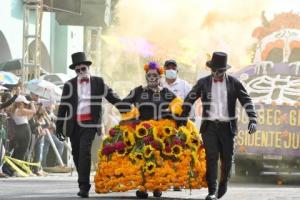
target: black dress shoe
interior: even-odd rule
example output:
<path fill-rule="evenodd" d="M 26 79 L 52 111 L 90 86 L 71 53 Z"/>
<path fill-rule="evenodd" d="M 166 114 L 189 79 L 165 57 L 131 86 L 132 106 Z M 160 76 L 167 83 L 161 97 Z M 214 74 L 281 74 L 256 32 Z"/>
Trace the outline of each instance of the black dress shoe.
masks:
<path fill-rule="evenodd" d="M 217 198 L 220 199 L 227 191 L 227 182 L 225 183 L 220 183 L 218 190 Z"/>
<path fill-rule="evenodd" d="M 207 195 L 205 199 L 206 200 L 217 200 L 216 196 L 214 195 Z"/>
<path fill-rule="evenodd" d="M 81 190 L 76 194 L 79 196 L 83 198 L 89 198 L 89 193 L 85 191 Z"/>

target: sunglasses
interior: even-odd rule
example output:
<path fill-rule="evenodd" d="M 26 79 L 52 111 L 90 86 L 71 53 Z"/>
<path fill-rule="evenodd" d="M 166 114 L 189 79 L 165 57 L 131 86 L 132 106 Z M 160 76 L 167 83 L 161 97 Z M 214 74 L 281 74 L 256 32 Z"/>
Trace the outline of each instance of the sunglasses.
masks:
<path fill-rule="evenodd" d="M 213 72 L 217 72 L 222 73 L 226 72 L 226 69 L 212 69 Z"/>
<path fill-rule="evenodd" d="M 78 73 L 87 71 L 87 67 L 83 67 L 75 69 L 75 72 Z"/>

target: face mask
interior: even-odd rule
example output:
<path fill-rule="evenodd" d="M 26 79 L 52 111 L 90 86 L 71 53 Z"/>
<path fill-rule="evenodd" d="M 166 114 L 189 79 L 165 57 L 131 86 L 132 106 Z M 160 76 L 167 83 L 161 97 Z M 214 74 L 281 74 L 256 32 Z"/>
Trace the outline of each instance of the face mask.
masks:
<path fill-rule="evenodd" d="M 168 71 L 167 69 L 165 75 L 167 79 L 176 79 L 177 77 L 177 71 L 175 70 L 169 69 Z"/>

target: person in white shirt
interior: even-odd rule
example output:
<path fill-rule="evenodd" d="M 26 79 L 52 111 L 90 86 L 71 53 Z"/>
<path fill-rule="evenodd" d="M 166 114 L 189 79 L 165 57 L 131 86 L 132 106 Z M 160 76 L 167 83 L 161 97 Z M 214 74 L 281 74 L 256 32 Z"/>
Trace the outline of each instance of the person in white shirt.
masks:
<path fill-rule="evenodd" d="M 76 71 L 77 76 L 64 84 L 61 100 L 58 110 L 56 125 L 56 135 L 59 140 L 64 141 L 68 136 L 71 142 L 73 159 L 78 173 L 78 184 L 80 191 L 76 194 L 83 198 L 88 198 L 91 185 L 90 182 L 91 156 L 91 147 L 96 133 L 99 133 L 99 128 L 101 127 L 102 109 L 102 99 L 104 98 L 113 105 L 117 106 L 122 101 L 115 92 L 104 82 L 103 78 L 91 75 L 90 72 L 91 61 L 87 60 L 86 56 L 84 52 L 79 52 L 72 54 L 72 63 L 69 68 Z M 64 123 L 66 123 L 65 134 L 63 130 Z"/>
<path fill-rule="evenodd" d="M 199 98 L 201 98 L 203 110 L 202 115 L 202 120 L 200 130 L 202 137 L 206 155 L 206 179 L 208 186 L 208 194 L 205 200 L 216 200 L 222 198 L 227 191 L 227 187 L 233 162 L 235 137 L 237 133 L 237 126 L 236 103 L 238 99 L 245 110 L 249 118 L 248 133 L 251 134 L 255 133 L 257 128 L 257 116 L 254 105 L 249 95 L 241 82 L 234 77 L 225 73 L 231 67 L 227 63 L 227 54 L 223 52 L 214 52 L 211 60 L 206 62 L 206 64 L 211 70 L 211 75 L 203 78 L 199 79 L 185 99 L 183 106 L 182 119 L 177 121 L 177 126 L 185 125 L 192 105 Z M 218 166 L 218 160 L 221 159 L 221 174 L 219 184 L 217 184 Z"/>
<path fill-rule="evenodd" d="M 183 100 L 190 91 L 192 87 L 191 86 L 188 82 L 178 77 L 178 66 L 175 60 L 167 60 L 164 65 L 165 75 L 165 79 L 162 84 L 162 86 L 167 88 L 173 92 L 176 96 L 182 98 Z"/>
<path fill-rule="evenodd" d="M 192 86 L 186 81 L 178 77 L 178 66 L 176 61 L 171 59 L 172 60 L 166 60 L 164 64 L 165 78 L 162 82 L 162 87 L 164 87 L 168 89 L 173 92 L 176 96 L 184 100 L 187 95 L 191 90 Z M 193 110 L 190 114 L 190 119 L 194 121 L 194 117 L 195 117 Z M 175 186 L 174 191 L 181 191 L 181 189 L 176 187 Z"/>
<path fill-rule="evenodd" d="M 162 82 L 162 87 L 165 87 L 171 91 L 178 97 L 184 100 L 188 93 L 191 91 L 192 87 L 188 82 L 178 77 L 178 66 L 176 61 L 171 59 L 172 60 L 166 60 L 164 64 L 165 78 Z M 191 112 L 190 113 L 189 118 L 193 121 L 195 120 L 195 116 L 194 107 L 193 107 Z"/>

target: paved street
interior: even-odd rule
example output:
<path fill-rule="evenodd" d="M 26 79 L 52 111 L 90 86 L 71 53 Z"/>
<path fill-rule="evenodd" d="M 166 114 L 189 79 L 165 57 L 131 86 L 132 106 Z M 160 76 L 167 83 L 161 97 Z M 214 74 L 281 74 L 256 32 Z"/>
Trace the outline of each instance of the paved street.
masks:
<path fill-rule="evenodd" d="M 4 179 L 0 179 L 0 200 L 14 199 L 15 200 L 19 199 L 38 200 L 42 199 L 49 200 L 78 199 L 75 195 L 77 191 L 76 178 L 76 174 L 70 175 L 72 174 L 51 174 L 47 177 L 12 178 Z M 255 184 L 237 183 L 235 181 L 230 186 L 229 191 L 226 196 L 221 199 L 228 200 L 237 200 L 241 199 L 246 200 L 300 200 L 300 186 L 294 185 L 280 185 L 280 186 L 273 184 Z M 201 190 L 192 191 L 191 195 L 189 190 L 185 190 L 181 192 L 174 192 L 172 191 L 164 192 L 162 199 L 198 199 L 203 200 L 206 194 L 206 189 Z M 91 199 L 99 199 L 103 200 L 110 199 L 136 199 L 135 195 L 135 191 L 132 191 L 124 193 L 115 193 L 102 195 L 94 193 L 94 188 L 92 188 L 90 195 Z"/>

